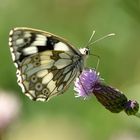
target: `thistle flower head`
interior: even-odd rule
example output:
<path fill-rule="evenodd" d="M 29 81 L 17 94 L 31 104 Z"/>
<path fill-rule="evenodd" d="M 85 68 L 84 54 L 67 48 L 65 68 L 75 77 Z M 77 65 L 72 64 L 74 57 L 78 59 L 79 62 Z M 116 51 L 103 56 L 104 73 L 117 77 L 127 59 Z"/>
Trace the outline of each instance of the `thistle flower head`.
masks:
<path fill-rule="evenodd" d="M 95 70 L 89 69 L 85 69 L 78 78 L 76 78 L 74 90 L 77 92 L 76 95 L 76 97 L 83 97 L 85 98 L 92 94 L 93 90 L 94 89 L 96 84 L 100 82 L 100 78 L 99 73 L 98 74 Z"/>
<path fill-rule="evenodd" d="M 95 96 L 97 99 L 105 108 L 114 113 L 118 113 L 122 111 L 123 110 L 125 111 L 127 115 L 134 115 L 138 117 L 140 117 L 140 115 L 138 112 L 139 108 L 139 104 L 135 101 L 128 100 L 126 96 L 120 91 L 117 89 L 105 84 L 102 82 L 102 78 L 100 78 L 99 73 L 92 69 L 85 69 L 77 79 L 76 78 L 74 90 L 77 92 L 76 95 L 76 97 L 83 97 L 85 98 L 91 95 L 95 95 Z"/>

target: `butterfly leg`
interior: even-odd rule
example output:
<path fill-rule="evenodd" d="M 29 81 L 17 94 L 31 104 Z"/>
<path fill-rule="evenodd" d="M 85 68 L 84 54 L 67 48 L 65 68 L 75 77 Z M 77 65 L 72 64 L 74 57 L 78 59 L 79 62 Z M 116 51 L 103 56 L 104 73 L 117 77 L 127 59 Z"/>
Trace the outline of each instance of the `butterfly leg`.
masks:
<path fill-rule="evenodd" d="M 99 66 L 100 60 L 100 56 L 95 54 L 90 54 L 97 58 L 97 63 L 95 69 L 97 71 Z"/>

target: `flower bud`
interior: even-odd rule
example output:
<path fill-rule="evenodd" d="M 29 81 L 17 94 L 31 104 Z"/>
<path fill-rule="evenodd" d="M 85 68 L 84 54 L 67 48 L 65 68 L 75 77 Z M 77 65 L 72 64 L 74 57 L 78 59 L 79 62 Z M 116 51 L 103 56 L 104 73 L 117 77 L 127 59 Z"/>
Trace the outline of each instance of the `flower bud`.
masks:
<path fill-rule="evenodd" d="M 123 111 L 126 103 L 127 103 L 127 99 L 125 95 L 120 92 L 120 91 L 116 89 L 111 87 L 112 86 L 105 85 L 101 83 L 99 83 L 93 91 L 93 93 L 101 104 L 107 109 L 112 112 L 114 113 L 118 113 L 122 111 L 122 109 Z"/>
<path fill-rule="evenodd" d="M 135 101 L 133 101 L 129 100 L 126 104 L 125 107 L 124 111 L 125 111 L 127 115 L 134 115 L 138 112 L 139 108 L 139 104 Z"/>

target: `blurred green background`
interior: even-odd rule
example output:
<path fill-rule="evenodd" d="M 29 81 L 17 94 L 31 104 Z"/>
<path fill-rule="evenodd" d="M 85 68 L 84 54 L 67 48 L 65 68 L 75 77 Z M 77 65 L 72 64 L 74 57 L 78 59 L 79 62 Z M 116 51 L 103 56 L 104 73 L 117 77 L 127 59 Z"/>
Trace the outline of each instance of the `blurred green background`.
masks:
<path fill-rule="evenodd" d="M 91 52 L 101 57 L 99 68 L 100 73 L 107 83 L 123 91 L 128 98 L 135 99 L 140 103 L 140 0 L 108 0 L 104 1 L 100 0 L 40 0 L 6 0 L 4 1 L 0 0 L 0 78 L 0 88 L 10 94 L 11 90 L 18 97 L 22 105 L 20 109 L 20 115 L 16 121 L 11 125 L 4 137 L 9 140 L 39 140 L 110 140 L 140 140 L 140 119 L 133 117 L 128 117 L 124 112 L 117 114 L 111 113 L 98 103 L 95 97 L 88 100 L 84 100 L 74 97 L 73 84 L 71 87 L 66 93 L 53 99 L 48 102 L 33 102 L 23 95 L 19 86 L 17 85 L 15 72 L 16 72 L 15 66 L 13 64 L 8 44 L 8 34 L 12 27 L 28 27 L 35 28 L 51 32 L 65 38 L 71 42 L 75 47 L 79 48 L 84 46 L 89 38 L 93 29 L 96 30 L 94 40 L 106 34 L 114 32 L 116 35 L 111 38 L 103 40 L 95 44 L 91 48 Z M 91 56 L 88 60 L 87 64 L 95 68 L 97 61 L 97 59 Z"/>

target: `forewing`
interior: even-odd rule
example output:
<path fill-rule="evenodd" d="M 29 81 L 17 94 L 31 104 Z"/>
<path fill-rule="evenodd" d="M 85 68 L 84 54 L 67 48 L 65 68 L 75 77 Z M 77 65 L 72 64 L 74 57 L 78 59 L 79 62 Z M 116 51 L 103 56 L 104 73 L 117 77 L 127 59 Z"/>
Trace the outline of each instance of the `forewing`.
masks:
<path fill-rule="evenodd" d="M 28 28 L 14 28 L 14 29 L 10 31 L 9 38 L 9 44 L 12 56 L 12 58 L 17 68 L 25 58 L 37 53 L 38 53 L 51 50 L 53 51 L 57 50 L 62 51 L 68 51 L 74 54 L 80 55 L 80 54 L 79 50 L 73 47 L 64 39 L 52 34 L 48 32 L 46 32 L 39 30 Z"/>

